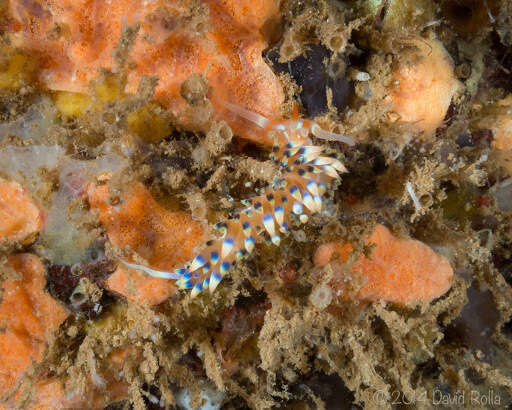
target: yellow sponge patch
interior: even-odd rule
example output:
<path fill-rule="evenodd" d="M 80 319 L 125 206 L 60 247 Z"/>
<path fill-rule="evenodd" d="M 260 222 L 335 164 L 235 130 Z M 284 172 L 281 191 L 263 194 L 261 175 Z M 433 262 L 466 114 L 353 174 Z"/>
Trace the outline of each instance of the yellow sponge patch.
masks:
<path fill-rule="evenodd" d="M 77 117 L 81 115 L 91 107 L 92 103 L 91 97 L 85 94 L 61 91 L 55 93 L 54 98 L 55 104 L 59 112 L 63 115 L 69 117 Z"/>

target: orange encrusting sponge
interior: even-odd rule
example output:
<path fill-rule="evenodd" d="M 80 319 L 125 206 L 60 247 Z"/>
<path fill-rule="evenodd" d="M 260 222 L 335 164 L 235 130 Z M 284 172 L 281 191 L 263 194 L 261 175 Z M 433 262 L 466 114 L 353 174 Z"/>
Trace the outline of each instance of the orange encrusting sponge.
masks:
<path fill-rule="evenodd" d="M 399 115 L 401 121 L 409 123 L 413 130 L 421 132 L 426 139 L 433 137 L 436 129 L 442 125 L 452 99 L 459 85 L 454 73 L 453 63 L 449 55 L 439 40 L 415 39 L 412 43 L 418 50 L 403 53 L 403 58 L 395 68 L 393 75 L 393 89 L 387 99 L 392 105 L 392 110 Z"/>
<path fill-rule="evenodd" d="M 421 242 L 413 239 L 403 239 L 393 236 L 389 230 L 382 225 L 377 225 L 371 236 L 365 240 L 367 244 L 376 244 L 370 259 L 363 256 L 352 265 L 352 274 L 359 274 L 366 282 L 355 294 L 356 299 L 369 301 L 384 300 L 401 305 L 410 305 L 416 302 L 429 302 L 447 292 L 450 288 L 453 275 L 453 270 L 448 260 Z M 352 250 L 352 246 L 348 244 L 336 243 L 331 243 L 320 246 L 314 256 L 315 265 L 321 266 L 327 265 L 335 253 L 338 253 L 341 260 L 346 261 Z M 333 264 L 334 274 L 331 286 L 341 291 L 341 300 L 346 299 L 346 273 Z"/>
<path fill-rule="evenodd" d="M 32 254 L 16 254 L 9 257 L 8 264 L 13 269 L 22 277 L 18 280 L 14 279 L 5 280 L 1 285 L 3 289 L 2 301 L 0 305 L 0 326 L 3 330 L 0 335 L 0 396 L 6 394 L 15 384 L 31 362 L 41 360 L 47 340 L 66 318 L 69 313 L 61 304 L 46 293 L 45 288 L 46 283 L 44 266 L 38 257 Z M 56 383 L 48 381 L 38 381 L 35 385 L 37 406 L 30 408 L 45 408 L 44 402 L 48 399 L 47 405 L 51 407 L 48 392 L 59 390 Z"/>
<path fill-rule="evenodd" d="M 0 244 L 6 240 L 19 241 L 25 245 L 33 241 L 41 226 L 41 213 L 24 188 L 16 182 L 11 182 L 0 178 Z"/>
<path fill-rule="evenodd" d="M 248 108 L 268 117 L 275 117 L 284 99 L 284 92 L 278 79 L 262 58 L 262 52 L 268 45 L 264 28 L 266 23 L 279 18 L 279 0 L 263 0 L 256 2 L 248 0 L 204 0 L 202 4 L 194 1 L 162 1 L 118 0 L 114 1 L 94 0 L 89 1 L 59 0 L 50 2 L 11 0 L 9 4 L 10 34 L 12 43 L 38 57 L 39 81 L 51 90 L 81 93 L 88 93 L 91 80 L 97 79 L 99 68 L 116 69 L 115 52 L 124 25 L 140 24 L 140 29 L 129 53 L 130 68 L 126 92 L 135 93 L 142 75 L 159 77 L 154 98 L 170 109 L 183 127 L 205 131 L 209 128 L 206 119 L 203 124 L 198 124 L 180 91 L 181 84 L 193 73 L 203 73 L 216 95 L 235 104 Z M 214 112 L 219 120 L 225 120 L 237 135 L 256 141 L 270 143 L 265 133 L 231 115 L 220 105 L 212 101 Z"/>
<path fill-rule="evenodd" d="M 107 186 L 89 186 L 88 193 L 91 210 L 99 210 L 99 217 L 106 229 L 110 242 L 121 249 L 130 249 L 146 260 L 153 269 L 171 270 L 188 260 L 193 254 L 193 249 L 203 238 L 203 229 L 200 224 L 192 219 L 191 215 L 185 212 L 172 212 L 165 209 L 155 201 L 150 192 L 141 183 L 134 183 L 125 190 L 121 203 L 117 205 L 111 205 L 108 200 L 109 194 Z M 142 276 L 136 271 L 120 264 L 116 271 L 107 279 L 107 287 L 111 290 L 121 294 L 130 299 L 152 305 L 160 303 L 176 292 L 177 288 L 173 281 L 157 278 Z M 125 260 L 131 261 L 129 253 Z"/>

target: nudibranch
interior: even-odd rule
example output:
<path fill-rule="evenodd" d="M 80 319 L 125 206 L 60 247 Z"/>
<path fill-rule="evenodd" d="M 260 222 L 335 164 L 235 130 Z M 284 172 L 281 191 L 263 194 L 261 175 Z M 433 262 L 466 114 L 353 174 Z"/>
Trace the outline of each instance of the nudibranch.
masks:
<path fill-rule="evenodd" d="M 271 120 L 256 113 L 226 102 L 221 102 L 227 109 L 261 127 L 273 137 L 274 142 L 271 157 L 280 170 L 280 177 L 274 178 L 273 184 L 262 195 L 243 201 L 245 208 L 226 221 L 217 223 L 214 227 L 219 234 L 216 238 L 206 242 L 201 252 L 183 267 L 173 272 L 159 271 L 145 266 L 123 261 L 128 267 L 141 270 L 152 276 L 176 280 L 177 285 L 183 289 L 191 289 L 191 297 L 197 296 L 201 291 L 209 289 L 212 294 L 223 278 L 237 262 L 243 259 L 253 252 L 257 240 L 262 236 L 276 246 L 280 245 L 281 235 L 288 232 L 291 224 L 306 223 L 311 215 L 321 211 L 324 195 L 330 187 L 340 179 L 340 174 L 348 171 L 335 154 L 329 154 L 325 147 L 313 145 L 309 135 L 324 139 L 340 141 L 350 145 L 355 145 L 351 139 L 342 135 L 326 131 L 317 124 L 311 121 L 299 119 L 297 105 L 291 120 Z"/>

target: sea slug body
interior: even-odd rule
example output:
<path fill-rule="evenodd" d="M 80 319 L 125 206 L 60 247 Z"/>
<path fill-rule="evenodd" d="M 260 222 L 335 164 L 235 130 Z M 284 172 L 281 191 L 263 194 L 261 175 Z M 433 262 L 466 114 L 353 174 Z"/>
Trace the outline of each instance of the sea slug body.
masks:
<path fill-rule="evenodd" d="M 346 172 L 345 166 L 332 154 L 327 153 L 324 147 L 312 145 L 310 134 L 328 140 L 337 140 L 353 145 L 353 141 L 344 136 L 326 131 L 313 122 L 299 119 L 297 106 L 293 118 L 288 120 L 272 121 L 260 115 L 223 101 L 226 108 L 261 127 L 274 136 L 271 158 L 280 169 L 282 177 L 274 179 L 273 186 L 268 188 L 262 195 L 243 201 L 245 208 L 226 221 L 217 223 L 214 228 L 221 234 L 206 243 L 204 248 L 188 265 L 173 272 L 159 271 L 131 263 L 124 262 L 128 267 L 140 269 L 152 276 L 176 280 L 177 285 L 183 289 L 191 289 L 191 297 L 196 297 L 201 291 L 209 289 L 212 294 L 222 279 L 236 263 L 253 252 L 257 239 L 262 236 L 275 245 L 279 246 L 282 234 L 287 233 L 292 223 L 306 223 L 311 215 L 321 211 L 324 195 L 331 186 L 339 180 L 339 174 Z"/>

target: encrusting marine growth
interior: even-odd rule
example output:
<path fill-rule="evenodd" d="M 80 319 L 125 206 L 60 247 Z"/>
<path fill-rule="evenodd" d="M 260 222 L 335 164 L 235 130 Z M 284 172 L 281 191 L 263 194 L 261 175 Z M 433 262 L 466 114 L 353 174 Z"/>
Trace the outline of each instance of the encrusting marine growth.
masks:
<path fill-rule="evenodd" d="M 160 271 L 126 261 L 122 262 L 129 267 L 142 270 L 151 276 L 176 280 L 177 285 L 183 289 L 192 289 L 191 296 L 195 297 L 202 291 L 208 289 L 213 292 L 232 266 L 252 252 L 258 236 L 263 235 L 277 247 L 280 243 L 280 233 L 287 233 L 291 223 L 307 223 L 310 214 L 322 211 L 322 197 L 330 186 L 338 181 L 340 173 L 346 172 L 345 166 L 337 159 L 335 154 L 328 154 L 325 147 L 311 145 L 310 133 L 322 139 L 340 141 L 353 145 L 353 141 L 344 136 L 326 131 L 313 122 L 299 119 L 297 105 L 292 119 L 288 120 L 271 121 L 265 117 L 227 102 L 221 102 L 228 109 L 259 126 L 273 136 L 272 160 L 280 166 L 281 178 L 275 178 L 272 186 L 264 194 L 245 201 L 246 208 L 226 221 L 215 224 L 215 228 L 221 236 L 207 242 L 205 247 L 188 265 L 173 272 Z"/>
<path fill-rule="evenodd" d="M 204 236 L 204 232 L 199 223 L 194 221 L 189 213 L 181 211 L 170 211 L 161 206 L 141 182 L 128 186 L 124 191 L 119 204 L 111 204 L 109 200 L 109 190 L 107 185 L 90 185 L 88 189 L 88 199 L 92 210 L 98 213 L 99 219 L 105 228 L 109 239 L 112 245 L 121 249 L 129 249 L 143 259 L 147 265 L 159 270 L 172 270 L 186 262 L 195 255 L 194 248 L 200 243 Z M 177 291 L 177 287 L 170 281 L 143 275 L 132 274 L 132 270 L 120 264 L 114 273 L 107 278 L 105 285 L 109 290 L 122 295 L 127 298 L 152 305 L 161 303 L 170 297 Z"/>

